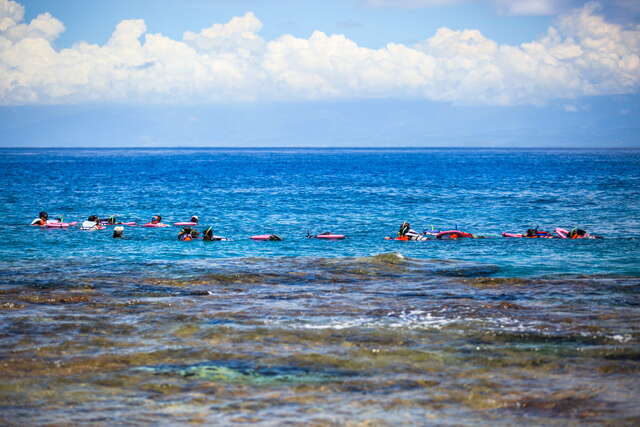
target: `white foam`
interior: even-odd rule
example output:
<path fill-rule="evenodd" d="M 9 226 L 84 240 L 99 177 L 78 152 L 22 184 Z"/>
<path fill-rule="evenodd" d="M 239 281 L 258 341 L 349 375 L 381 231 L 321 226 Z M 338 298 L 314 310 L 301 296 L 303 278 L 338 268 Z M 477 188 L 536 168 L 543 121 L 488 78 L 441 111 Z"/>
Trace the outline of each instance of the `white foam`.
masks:
<path fill-rule="evenodd" d="M 306 323 L 300 323 L 288 326 L 301 329 L 334 329 L 339 330 L 353 328 L 391 328 L 414 329 L 439 329 L 447 325 L 464 320 L 459 318 L 448 318 L 432 315 L 431 313 L 420 310 L 414 310 L 410 311 L 404 311 L 399 313 L 391 312 L 382 318 L 378 317 L 361 317 L 345 319 L 330 319 L 326 322 L 314 321 Z"/>
<path fill-rule="evenodd" d="M 621 343 L 626 343 L 630 341 L 631 341 L 632 337 L 629 335 L 622 335 L 618 334 L 610 337 L 612 339 Z"/>

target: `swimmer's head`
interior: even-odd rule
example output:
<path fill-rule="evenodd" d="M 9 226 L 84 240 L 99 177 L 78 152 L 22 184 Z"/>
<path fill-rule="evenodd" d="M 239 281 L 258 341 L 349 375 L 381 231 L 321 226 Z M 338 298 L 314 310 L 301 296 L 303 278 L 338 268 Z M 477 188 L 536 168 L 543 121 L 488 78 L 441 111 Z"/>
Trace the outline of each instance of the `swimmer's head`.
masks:
<path fill-rule="evenodd" d="M 47 212 L 43 211 L 39 213 L 39 218 L 44 219 L 48 219 L 48 216 Z"/>
<path fill-rule="evenodd" d="M 113 238 L 121 238 L 124 230 L 124 227 L 120 226 L 116 226 L 114 229 L 113 236 Z"/>
<path fill-rule="evenodd" d="M 191 217 L 191 222 L 198 223 L 199 221 L 199 220 L 198 216 L 195 216 L 195 215 Z"/>

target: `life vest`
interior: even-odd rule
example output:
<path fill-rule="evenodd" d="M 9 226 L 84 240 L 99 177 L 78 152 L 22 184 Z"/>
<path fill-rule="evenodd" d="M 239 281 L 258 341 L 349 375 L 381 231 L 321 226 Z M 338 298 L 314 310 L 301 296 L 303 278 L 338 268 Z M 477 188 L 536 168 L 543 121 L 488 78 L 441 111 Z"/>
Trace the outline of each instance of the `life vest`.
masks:
<path fill-rule="evenodd" d="M 93 221 L 87 221 L 89 220 L 82 222 L 80 229 L 83 230 L 87 230 L 98 229 L 98 223 Z"/>

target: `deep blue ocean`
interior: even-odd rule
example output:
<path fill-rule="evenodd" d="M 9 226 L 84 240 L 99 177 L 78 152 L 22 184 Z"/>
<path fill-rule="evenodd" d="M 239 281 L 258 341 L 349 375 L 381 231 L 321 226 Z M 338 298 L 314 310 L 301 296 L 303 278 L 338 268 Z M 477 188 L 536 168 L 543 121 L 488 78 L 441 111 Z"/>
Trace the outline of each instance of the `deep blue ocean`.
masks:
<path fill-rule="evenodd" d="M 6 230 L 0 255 L 3 265 L 23 265 L 37 259 L 65 268 L 71 261 L 101 269 L 118 270 L 123 262 L 141 264 L 150 261 L 182 261 L 224 258 L 299 256 L 334 257 L 396 252 L 415 258 L 450 258 L 496 264 L 499 275 L 533 276 L 554 273 L 640 274 L 640 150 L 391 149 L 5 149 L 0 152 L 0 214 Z M 203 226 L 213 225 L 216 234 L 234 239 L 229 243 L 177 242 L 177 228 L 162 229 L 126 228 L 127 240 L 115 241 L 108 232 L 84 233 L 77 230 L 45 230 L 26 226 L 42 210 L 68 221 L 82 221 L 90 215 L 116 215 L 118 220 L 145 223 L 154 215 L 161 215 L 165 223 L 184 221 L 197 214 Z M 409 221 L 416 231 L 457 229 L 493 238 L 504 232 L 520 232 L 537 226 L 542 230 L 579 227 L 606 238 L 598 241 L 525 240 L 497 238 L 448 242 L 388 242 L 382 238 L 395 235 L 402 221 Z M 308 231 L 314 234 L 328 231 L 348 235 L 345 241 L 325 242 L 303 238 Z M 276 233 L 285 241 L 268 244 L 247 239 L 253 234 Z"/>
<path fill-rule="evenodd" d="M 219 425 L 548 425 L 591 424 L 638 425 L 640 411 L 640 150 L 486 149 L 277 149 L 0 149 L 0 215 L 4 232 L 0 249 L 0 424 Z M 125 227 L 123 239 L 112 239 L 112 226 L 104 230 L 45 229 L 28 225 L 43 209 L 52 218 L 81 222 L 93 215 L 144 224 L 157 214 L 168 224 L 200 216 L 199 231 L 208 226 L 232 241 L 178 241 L 179 227 L 155 228 Z M 405 220 L 417 231 L 461 229 L 484 239 L 389 241 Z M 520 233 L 535 227 L 544 230 L 580 228 L 604 238 L 580 240 L 503 238 L 502 232 Z M 325 241 L 304 237 L 328 231 L 348 236 L 345 240 Z M 283 241 L 252 241 L 251 234 L 281 235 Z"/>

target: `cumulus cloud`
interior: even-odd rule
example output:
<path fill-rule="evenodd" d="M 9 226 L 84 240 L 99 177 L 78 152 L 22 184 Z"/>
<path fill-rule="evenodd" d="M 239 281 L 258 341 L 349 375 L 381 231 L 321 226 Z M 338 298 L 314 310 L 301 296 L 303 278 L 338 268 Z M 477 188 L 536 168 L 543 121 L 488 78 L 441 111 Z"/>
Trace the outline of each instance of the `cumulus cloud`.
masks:
<path fill-rule="evenodd" d="M 608 22 L 598 13 L 598 4 L 591 3 L 559 18 L 542 38 L 516 46 L 499 44 L 475 30 L 460 31 L 444 28 L 414 46 L 390 43 L 379 49 L 366 48 L 342 35 L 330 35 L 316 31 L 308 39 L 285 35 L 266 41 L 259 34 L 262 24 L 252 13 L 195 32 L 187 31 L 180 40 L 147 32 L 144 20 L 126 20 L 118 24 L 109 40 L 103 45 L 80 42 L 70 48 L 57 50 L 51 44 L 65 27 L 49 14 L 42 14 L 29 23 L 23 23 L 23 7 L 10 0 L 0 0 L 0 105 L 102 102 L 131 102 L 202 103 L 293 100 L 389 98 L 417 98 L 464 104 L 493 105 L 540 104 L 552 99 L 637 92 L 640 85 L 640 26 L 626 27 Z"/>

